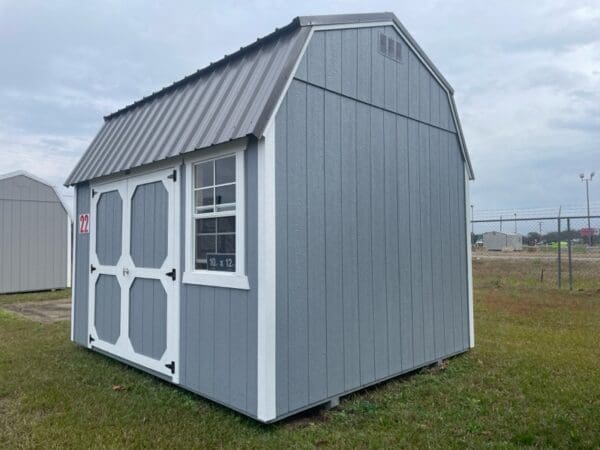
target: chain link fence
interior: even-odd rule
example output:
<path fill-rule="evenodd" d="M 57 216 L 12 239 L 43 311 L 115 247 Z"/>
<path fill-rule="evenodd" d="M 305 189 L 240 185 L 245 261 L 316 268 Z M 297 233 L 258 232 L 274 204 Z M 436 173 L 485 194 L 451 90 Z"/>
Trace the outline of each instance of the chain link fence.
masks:
<path fill-rule="evenodd" d="M 589 216 L 541 217 L 517 218 L 515 214 L 513 218 L 506 218 L 475 220 L 471 221 L 471 232 L 474 280 L 476 286 L 486 287 L 503 286 L 522 286 L 585 290 L 600 290 L 600 215 Z"/>

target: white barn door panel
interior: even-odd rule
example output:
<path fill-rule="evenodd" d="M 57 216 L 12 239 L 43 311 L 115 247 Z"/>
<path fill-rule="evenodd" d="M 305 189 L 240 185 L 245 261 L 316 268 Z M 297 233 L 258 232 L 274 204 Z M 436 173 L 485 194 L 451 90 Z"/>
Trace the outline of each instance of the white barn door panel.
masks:
<path fill-rule="evenodd" d="M 178 197 L 177 184 L 173 178 L 174 169 L 169 169 L 116 181 L 92 186 L 90 226 L 90 270 L 89 345 L 172 378 L 173 382 L 178 382 L 179 330 L 179 297 L 176 279 L 180 274 L 178 268 L 178 220 L 177 211 Z"/>

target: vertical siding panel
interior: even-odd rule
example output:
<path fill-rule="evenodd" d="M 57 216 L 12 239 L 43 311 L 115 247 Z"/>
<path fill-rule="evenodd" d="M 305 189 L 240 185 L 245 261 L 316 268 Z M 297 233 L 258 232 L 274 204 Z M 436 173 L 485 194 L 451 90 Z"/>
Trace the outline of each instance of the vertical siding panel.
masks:
<path fill-rule="evenodd" d="M 341 74 L 341 90 L 342 94 L 352 97 L 356 97 L 357 93 L 357 75 L 358 71 L 357 64 L 357 29 L 350 29 L 348 30 L 342 30 L 342 36 L 341 40 L 342 52 L 341 63 L 342 67 Z"/>
<path fill-rule="evenodd" d="M 357 104 L 357 155 L 361 155 L 361 163 L 357 165 L 357 174 L 356 178 L 357 188 L 358 261 L 359 271 L 358 277 L 360 340 L 359 350 L 360 354 L 361 383 L 366 383 L 374 379 L 375 372 L 374 367 L 373 326 L 373 305 L 372 272 L 369 266 L 372 260 L 371 249 L 371 190 L 370 181 L 371 173 L 369 160 L 370 150 L 370 108 L 362 104 Z"/>
<path fill-rule="evenodd" d="M 325 32 L 315 32 L 310 41 L 307 48 L 307 77 L 309 82 L 321 86 L 325 86 Z"/>
<path fill-rule="evenodd" d="M 454 261 L 452 259 L 452 220 L 450 215 L 452 211 L 450 200 L 450 184 L 451 180 L 449 163 L 450 145 L 450 134 L 444 132 L 441 146 L 442 158 L 443 162 L 441 166 L 442 175 L 441 180 L 444 187 L 443 196 L 443 207 L 444 227 L 442 231 L 444 234 L 443 246 L 444 252 L 443 275 L 444 279 L 444 322 L 446 333 L 446 354 L 454 352 L 454 309 L 452 283 L 452 277 Z"/>
<path fill-rule="evenodd" d="M 342 35 L 340 30 L 333 30 L 327 32 L 325 35 L 325 73 L 326 71 L 325 87 L 330 90 L 337 92 L 341 92 L 342 86 L 341 62 L 342 50 L 342 44 L 341 39 Z"/>
<path fill-rule="evenodd" d="M 246 410 L 246 369 L 248 360 L 247 347 L 247 317 L 248 293 L 243 291 L 232 289 L 230 292 L 230 309 L 229 326 L 230 330 L 229 345 L 229 357 L 230 401 L 232 405 L 242 410 Z"/>
<path fill-rule="evenodd" d="M 461 347 L 462 339 L 462 323 L 461 310 L 460 285 L 460 270 L 459 266 L 460 254 L 459 244 L 460 236 L 458 235 L 459 231 L 458 196 L 458 189 L 456 179 L 457 175 L 456 166 L 456 160 L 458 151 L 455 144 L 454 135 L 450 137 L 449 153 L 450 187 L 450 213 L 452 222 L 451 227 L 453 240 L 452 241 L 452 297 L 454 308 L 454 330 L 455 334 L 454 347 L 454 351 Z"/>
<path fill-rule="evenodd" d="M 76 239 L 74 273 L 74 303 L 73 307 L 74 329 L 74 340 L 81 345 L 87 345 L 88 341 L 88 315 L 89 293 L 89 234 L 81 234 L 77 232 L 77 222 L 75 228 L 74 239 Z M 75 195 L 77 199 L 77 205 L 76 217 L 81 214 L 90 212 L 90 198 L 89 183 L 80 184 L 75 187 Z"/>
<path fill-rule="evenodd" d="M 409 100 L 409 108 L 408 113 L 411 118 L 420 119 L 419 94 L 419 73 L 420 63 L 415 55 L 409 51 L 408 54 L 408 78 Z"/>
<path fill-rule="evenodd" d="M 342 273 L 342 240 L 341 231 L 342 225 L 341 206 L 341 99 L 337 94 L 325 93 L 325 184 L 324 188 L 325 204 L 324 214 L 325 220 L 325 264 L 327 336 L 326 342 L 327 360 L 327 379 L 328 395 L 334 395 L 344 391 L 344 343 Z"/>
<path fill-rule="evenodd" d="M 384 117 L 385 175 L 385 198 L 384 211 L 386 240 L 385 245 L 386 288 L 387 316 L 389 373 L 401 371 L 400 315 L 400 296 L 398 254 L 398 203 L 397 199 L 398 193 L 397 152 L 397 123 L 395 114 L 386 113 Z"/>
<path fill-rule="evenodd" d="M 360 385 L 359 326 L 358 285 L 357 225 L 357 193 L 356 178 L 357 168 L 356 135 L 356 102 L 346 99 L 342 99 L 341 112 L 342 117 L 341 146 L 341 203 L 343 220 L 341 225 L 342 243 L 342 268 L 344 315 L 344 360 L 345 389 L 351 389 Z"/>
<path fill-rule="evenodd" d="M 384 28 L 371 28 L 371 66 L 371 83 L 372 91 L 371 100 L 372 104 L 380 107 L 384 107 L 385 101 L 384 96 L 385 82 L 384 78 L 385 74 L 384 63 L 385 58 L 382 54 L 378 52 L 378 45 L 379 33 L 384 32 Z"/>
<path fill-rule="evenodd" d="M 431 98 L 430 92 L 432 80 L 432 77 L 430 73 L 423 64 L 419 64 L 419 98 L 420 118 L 423 122 L 430 123 L 431 119 L 431 114 L 430 107 L 431 109 L 430 96 Z"/>
<path fill-rule="evenodd" d="M 326 294 L 325 279 L 325 200 L 324 196 L 325 186 L 324 160 L 325 156 L 325 131 L 324 90 L 308 86 L 307 95 L 307 159 L 306 163 L 307 189 L 307 202 L 306 209 L 307 213 L 308 295 L 308 355 L 309 401 L 313 402 L 325 397 L 327 392 L 327 362 L 326 358 L 327 338 Z"/>
<path fill-rule="evenodd" d="M 402 51 L 402 61 L 396 65 L 397 95 L 397 113 L 404 115 L 408 115 L 409 111 L 409 51 L 407 46 L 403 42 L 397 41 L 401 43 Z"/>
<path fill-rule="evenodd" d="M 431 124 L 438 127 L 440 126 L 440 98 L 441 88 L 434 78 L 430 76 L 430 80 L 431 104 Z"/>
<path fill-rule="evenodd" d="M 216 398 L 221 399 L 226 402 L 230 402 L 229 375 L 230 371 L 229 362 L 229 354 L 230 344 L 229 339 L 230 305 L 230 290 L 226 289 L 215 289 L 214 317 L 215 323 L 220 325 L 215 327 L 214 354 L 214 359 L 213 392 Z"/>
<path fill-rule="evenodd" d="M 421 186 L 419 156 L 419 126 L 417 122 L 411 120 L 408 124 L 410 175 L 409 191 L 410 195 L 410 217 L 411 265 L 411 272 L 413 324 L 413 365 L 417 366 L 425 362 L 424 347 L 423 289 L 422 258 L 422 239 L 420 190 Z"/>
<path fill-rule="evenodd" d="M 289 347 L 293 352 L 289 358 L 289 408 L 293 410 L 308 403 L 308 336 L 307 305 L 307 209 L 306 162 L 307 158 L 306 133 L 306 87 L 299 83 L 292 81 L 288 96 L 288 113 L 290 123 L 294 124 L 288 131 L 288 170 L 287 175 L 288 187 L 288 232 L 289 244 L 288 267 L 289 311 Z M 312 66 L 309 61 L 309 75 Z"/>
<path fill-rule="evenodd" d="M 373 317 L 375 356 L 375 373 L 377 378 L 383 377 L 388 374 L 387 309 L 386 294 L 386 271 L 385 264 L 386 246 L 384 204 L 385 194 L 384 178 L 385 174 L 384 143 L 384 115 L 381 110 L 371 109 L 371 216 L 372 238 L 372 255 L 371 266 L 373 281 L 373 302 L 374 306 Z"/>
<path fill-rule="evenodd" d="M 384 104 L 386 109 L 394 111 L 397 111 L 398 90 L 397 77 L 397 66 L 400 64 L 391 58 L 384 58 L 384 90 L 385 88 L 384 97 L 385 99 Z M 391 27 L 386 27 L 385 32 L 386 35 L 394 40 L 394 41 L 399 42 L 398 36 L 395 30 Z"/>
<path fill-rule="evenodd" d="M 430 185 L 431 187 L 431 215 L 432 237 L 432 279 L 434 335 L 435 357 L 438 358 L 444 355 L 444 323 L 443 296 L 444 290 L 442 280 L 442 244 L 443 236 L 441 220 L 440 189 L 440 130 L 436 129 L 431 129 L 430 153 L 431 175 Z"/>
<path fill-rule="evenodd" d="M 397 157 L 398 187 L 398 251 L 400 282 L 400 321 L 401 343 L 401 358 L 403 370 L 409 369 L 413 363 L 413 323 L 411 253 L 412 241 L 410 233 L 411 216 L 412 218 L 409 185 L 410 187 L 410 170 L 408 130 L 408 119 L 401 117 L 397 117 L 397 131 L 398 153 Z"/>
<path fill-rule="evenodd" d="M 183 291 L 185 292 L 184 296 L 186 304 L 186 317 L 182 318 L 185 319 L 187 331 L 185 335 L 186 343 L 186 376 L 185 383 L 194 389 L 201 390 L 200 379 L 200 364 L 206 363 L 197 354 L 199 346 L 202 341 L 201 329 L 201 305 L 202 301 L 199 297 L 200 288 L 195 286 L 187 286 Z"/>
<path fill-rule="evenodd" d="M 358 29 L 358 76 L 357 96 L 359 100 L 367 102 L 371 101 L 371 60 L 372 56 L 371 37 L 371 31 L 368 29 Z"/>
<path fill-rule="evenodd" d="M 257 215 L 258 205 L 258 144 L 257 140 L 252 139 L 246 151 L 246 190 L 248 220 L 246 224 L 246 233 L 250 238 L 246 240 L 247 252 L 247 274 L 250 286 L 257 286 L 258 275 L 257 271 L 258 251 L 257 245 L 258 237 L 258 219 Z M 258 332 L 258 312 L 257 289 L 251 289 L 247 294 L 248 311 L 247 352 L 247 385 L 246 410 L 255 415 L 257 410 L 257 364 L 258 344 L 257 340 Z"/>
<path fill-rule="evenodd" d="M 214 310 L 215 288 L 209 287 L 200 287 L 199 292 L 198 299 L 200 303 L 200 340 L 198 348 L 200 364 L 199 385 L 201 391 L 211 396 L 214 396 L 213 385 L 214 363 L 214 330 L 215 326 L 214 315 Z"/>
<path fill-rule="evenodd" d="M 275 130 L 276 148 L 275 154 L 276 160 L 276 254 L 276 374 L 277 415 L 289 411 L 288 400 L 288 370 L 289 352 L 288 343 L 289 339 L 288 332 L 289 323 L 288 316 L 288 252 L 287 219 L 288 215 L 287 168 L 287 137 L 288 117 L 287 112 L 288 106 L 286 94 L 277 114 Z"/>
<path fill-rule="evenodd" d="M 422 257 L 421 261 L 423 288 L 424 344 L 425 361 L 431 361 L 434 357 L 433 291 L 432 290 L 432 257 L 431 250 L 432 230 L 431 226 L 430 169 L 430 136 L 429 132 L 430 128 L 422 123 L 419 127 L 420 133 L 420 150 L 419 154 L 420 168 L 421 227 Z"/>

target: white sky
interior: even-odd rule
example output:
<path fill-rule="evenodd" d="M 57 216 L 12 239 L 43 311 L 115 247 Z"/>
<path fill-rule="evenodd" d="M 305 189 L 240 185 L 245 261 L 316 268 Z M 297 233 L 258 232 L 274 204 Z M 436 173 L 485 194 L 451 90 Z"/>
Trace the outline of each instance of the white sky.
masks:
<path fill-rule="evenodd" d="M 456 100 L 477 179 L 473 184 L 471 198 L 477 210 L 585 204 L 585 190 L 578 178 L 580 172 L 600 171 L 600 1 L 468 1 L 464 0 L 372 1 L 285 2 L 276 0 L 216 1 L 60 1 L 44 2 L 0 0 L 0 174 L 21 168 L 60 185 L 102 124 L 103 116 L 182 77 L 284 25 L 297 15 L 384 11 L 395 13 L 454 87 Z M 591 202 L 600 204 L 600 173 L 590 186 Z"/>

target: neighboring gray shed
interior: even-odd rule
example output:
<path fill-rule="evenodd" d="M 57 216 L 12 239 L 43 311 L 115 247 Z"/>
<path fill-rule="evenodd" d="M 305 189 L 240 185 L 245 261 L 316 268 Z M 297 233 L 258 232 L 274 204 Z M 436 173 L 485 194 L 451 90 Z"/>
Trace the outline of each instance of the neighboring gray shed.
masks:
<path fill-rule="evenodd" d="M 57 192 L 49 183 L 23 171 L 19 171 L 0 176 L 0 294 L 55 289 L 70 287 L 71 269 L 71 220 L 68 209 Z"/>
<path fill-rule="evenodd" d="M 472 171 L 454 102 L 452 88 L 392 13 L 298 17 L 288 25 L 184 79 L 106 117 L 104 125 L 65 183 L 75 186 L 77 214 L 90 214 L 90 234 L 77 233 L 72 337 L 75 342 L 131 364 L 263 422 L 271 422 L 319 404 L 336 401 L 340 396 L 465 351 L 474 345 L 470 251 L 467 226 L 468 184 Z"/>
<path fill-rule="evenodd" d="M 483 245 L 486 250 L 495 251 L 509 250 L 518 251 L 522 251 L 522 235 L 513 233 L 509 233 L 493 231 L 483 233 Z"/>

